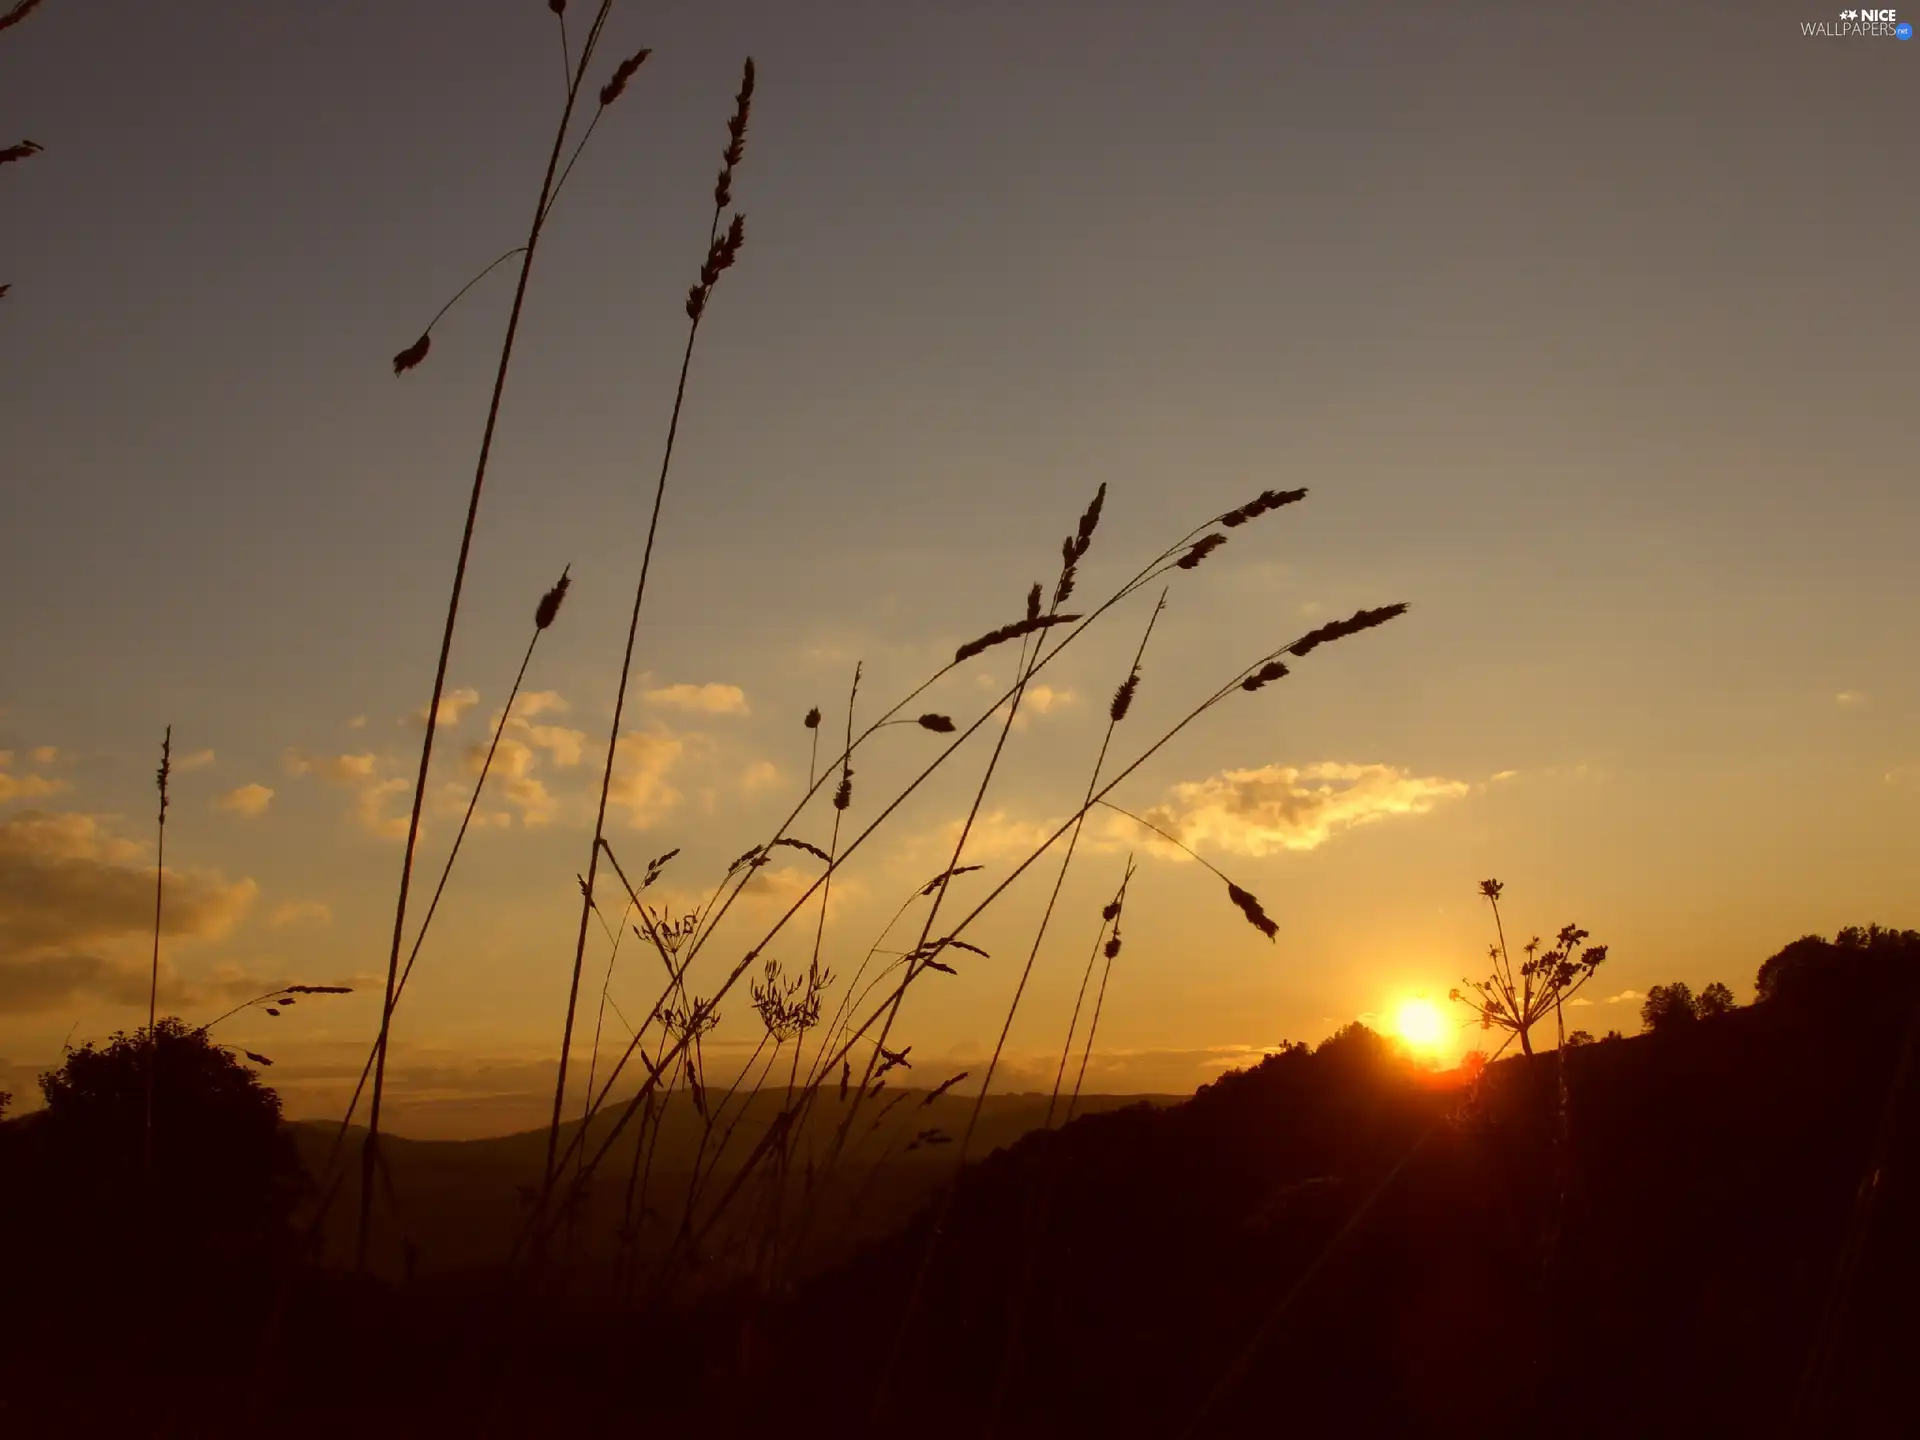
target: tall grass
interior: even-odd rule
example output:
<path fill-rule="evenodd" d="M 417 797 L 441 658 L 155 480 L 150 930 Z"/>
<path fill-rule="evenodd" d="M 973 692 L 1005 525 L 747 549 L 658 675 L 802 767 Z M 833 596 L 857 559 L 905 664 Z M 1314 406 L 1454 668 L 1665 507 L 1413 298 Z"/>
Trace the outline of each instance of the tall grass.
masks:
<path fill-rule="evenodd" d="M 425 719 L 397 891 L 380 1026 L 376 1042 L 367 1134 L 362 1147 L 360 1206 L 355 1245 L 355 1269 L 364 1272 L 370 1235 L 372 1198 L 388 1054 L 413 866 L 447 670 L 482 496 L 521 319 L 538 249 L 556 192 L 556 178 L 580 92 L 612 7 L 612 0 L 600 1 L 570 80 L 520 257 L 519 273 L 500 350 L 466 508 Z M 408 371 L 427 357 L 434 316 L 418 340 L 393 359 L 395 374 Z M 611 84 L 601 92 L 601 111 L 619 96 Z"/>
<path fill-rule="evenodd" d="M 156 1057 L 157 989 L 162 924 L 166 819 L 169 804 L 171 728 L 169 724 L 163 739 L 161 762 L 156 772 L 158 798 L 155 890 L 150 979 L 147 1056 L 144 1103 L 142 1173 L 147 1183 L 151 1181 L 153 1157 L 153 1124 Z"/>
<path fill-rule="evenodd" d="M 541 1195 L 543 1210 L 555 1184 L 557 1152 L 587 932 L 605 832 L 606 814 L 640 620 L 696 342 L 710 299 L 723 273 L 735 264 L 744 242 L 744 217 L 736 211 L 723 233 L 721 224 L 731 200 L 734 169 L 741 162 L 755 81 L 753 60 L 745 62 L 721 169 L 716 180 L 705 259 L 686 303 L 688 328 L 627 631 L 598 800 L 594 832 L 585 879 L 561 1041 Z"/>

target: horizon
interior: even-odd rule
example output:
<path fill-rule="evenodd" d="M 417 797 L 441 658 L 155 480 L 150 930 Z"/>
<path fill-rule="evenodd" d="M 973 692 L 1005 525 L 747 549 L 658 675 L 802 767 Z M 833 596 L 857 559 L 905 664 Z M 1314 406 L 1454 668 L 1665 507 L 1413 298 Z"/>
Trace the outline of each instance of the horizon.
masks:
<path fill-rule="evenodd" d="M 817 705 L 831 754 L 858 661 L 862 724 L 1056 574 L 1060 537 L 1107 486 L 1078 598 L 1097 598 L 1183 530 L 1276 487 L 1310 489 L 1173 583 L 1120 745 L 1127 755 L 1238 666 L 1361 606 L 1412 607 L 1209 716 L 1114 794 L 1200 858 L 1111 811 L 1090 817 L 993 1086 L 1051 1085 L 1105 904 L 1136 860 L 1088 1093 L 1179 1095 L 1278 1046 L 1431 1000 L 1459 1023 L 1432 1051 L 1447 1063 L 1481 1040 L 1447 992 L 1484 972 L 1494 925 L 1476 886 L 1497 874 L 1512 944 L 1576 921 L 1610 949 L 1580 1016 L 1630 1033 L 1654 984 L 1727 982 L 1744 1001 L 1759 963 L 1798 936 L 1905 923 L 1920 844 L 1920 685 L 1911 672 L 1910 338 L 1920 327 L 1920 204 L 1889 146 L 1917 120 L 1913 44 L 1808 40 L 1804 7 L 1769 1 L 1729 17 L 1627 4 L 1594 14 L 1438 15 L 1410 3 L 1281 17 L 1260 6 L 921 9 L 740 7 L 619 15 L 599 61 L 654 47 L 569 180 L 530 292 L 442 705 L 409 936 L 495 726 L 502 754 L 393 1032 L 389 1112 L 470 1129 L 549 1105 L 601 763 L 709 191 L 744 55 L 760 76 L 736 197 L 749 237 L 701 329 L 616 767 L 608 838 L 629 873 L 677 848 L 656 892 L 666 917 L 695 904 L 806 788 Z M 520 0 L 470 6 L 455 37 L 428 0 L 312 13 L 219 1 L 183 14 L 50 4 L 0 46 L 0 130 L 45 149 L 8 166 L 0 402 L 12 462 L 0 579 L 12 626 L 0 691 L 0 1084 L 26 1109 L 63 1050 L 145 1021 L 160 734 L 174 727 L 159 1008 L 195 1023 L 284 984 L 352 984 L 354 993 L 222 1021 L 221 1039 L 269 1055 L 290 1119 L 335 1119 L 378 1027 L 400 854 L 454 544 L 513 280 L 505 266 L 439 321 L 426 362 L 397 377 L 391 359 L 479 267 L 521 240 L 560 97 L 547 8 Z M 1073 809 L 1153 602 L 1143 594 L 1027 692 L 953 889 L 962 914 Z M 919 1073 L 985 1068 L 1052 880 L 1041 862 L 901 1018 Z M 992 724 L 835 882 L 820 955 L 844 986 L 903 897 L 945 867 Z M 597 1015 L 609 944 L 592 933 L 570 1068 L 607 1063 L 657 980 L 631 936 Z M 941 742 L 905 725 L 863 749 L 849 822 L 863 828 Z M 955 670 L 923 703 L 966 726 L 1012 681 L 1010 645 Z M 818 872 L 794 851 L 752 876 L 739 914 L 765 926 Z M 506 717 L 500 715 L 535 602 L 568 565 L 574 587 Z M 706 1046 L 724 1078 L 759 1036 L 743 984 Z M 776 957 L 804 972 L 820 907 L 810 903 Z M 745 924 L 722 931 L 696 993 L 751 944 Z M 1209 866 L 1257 897 L 1278 933 L 1252 929 Z M 836 817 L 821 797 L 794 833 L 825 847 Z"/>

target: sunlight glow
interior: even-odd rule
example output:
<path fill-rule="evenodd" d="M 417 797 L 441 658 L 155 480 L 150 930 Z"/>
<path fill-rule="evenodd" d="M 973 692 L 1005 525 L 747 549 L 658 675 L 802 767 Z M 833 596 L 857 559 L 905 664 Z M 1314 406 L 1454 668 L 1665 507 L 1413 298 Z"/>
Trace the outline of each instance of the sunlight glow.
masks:
<path fill-rule="evenodd" d="M 1400 1005 L 1394 1016 L 1394 1032 L 1412 1049 L 1434 1055 L 1443 1049 L 1448 1039 L 1448 1027 L 1446 1018 L 1435 1004 L 1423 998 L 1410 998 Z"/>

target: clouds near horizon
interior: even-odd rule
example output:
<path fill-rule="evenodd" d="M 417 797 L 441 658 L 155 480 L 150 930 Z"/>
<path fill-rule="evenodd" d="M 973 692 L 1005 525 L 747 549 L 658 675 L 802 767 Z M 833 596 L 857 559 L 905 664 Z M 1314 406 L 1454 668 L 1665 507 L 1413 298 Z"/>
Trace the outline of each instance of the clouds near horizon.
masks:
<path fill-rule="evenodd" d="M 1443 778 L 1414 776 L 1397 766 L 1326 761 L 1299 767 L 1273 764 L 1252 769 L 1223 770 L 1202 780 L 1174 785 L 1168 800 L 1144 812 L 1142 817 L 1195 850 L 1209 847 L 1258 858 L 1278 851 L 1314 850 L 1338 832 L 1390 817 L 1424 814 L 1443 801 L 1463 796 L 1471 789 L 1465 782 Z M 1139 828 L 1123 816 L 1113 816 L 1108 833 L 1118 838 L 1139 839 Z M 1148 848 L 1171 855 L 1181 853 L 1148 835 Z"/>

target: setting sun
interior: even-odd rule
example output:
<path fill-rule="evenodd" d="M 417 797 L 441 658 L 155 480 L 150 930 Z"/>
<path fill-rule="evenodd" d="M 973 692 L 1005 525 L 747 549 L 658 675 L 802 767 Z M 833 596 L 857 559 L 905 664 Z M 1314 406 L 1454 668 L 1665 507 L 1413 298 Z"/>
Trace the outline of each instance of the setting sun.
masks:
<path fill-rule="evenodd" d="M 1410 998 L 1401 1004 L 1394 1016 L 1394 1032 L 1413 1049 L 1432 1054 L 1441 1050 L 1447 1038 L 1447 1022 L 1439 1008 L 1430 1001 L 1419 998 Z"/>

